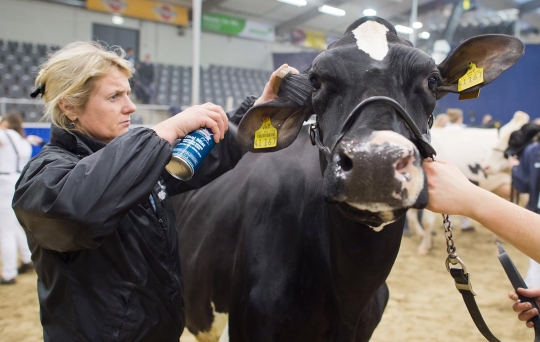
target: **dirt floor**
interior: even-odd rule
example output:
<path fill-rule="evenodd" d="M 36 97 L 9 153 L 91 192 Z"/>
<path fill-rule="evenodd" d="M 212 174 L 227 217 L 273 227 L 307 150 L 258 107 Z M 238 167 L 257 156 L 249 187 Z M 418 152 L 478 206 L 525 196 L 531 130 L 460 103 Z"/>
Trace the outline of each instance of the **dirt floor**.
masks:
<path fill-rule="evenodd" d="M 372 337 L 372 342 L 421 341 L 439 342 L 480 342 L 485 340 L 475 327 L 457 290 L 445 267 L 446 251 L 444 237 L 441 226 L 434 238 L 434 247 L 430 255 L 423 257 L 417 256 L 418 237 L 404 237 L 400 252 L 388 280 L 390 291 L 390 300 L 381 323 Z M 473 287 L 477 295 L 476 299 L 486 322 L 494 334 L 503 342 L 534 341 L 534 332 L 517 319 L 511 308 L 511 302 L 506 296 L 511 287 L 497 258 L 497 251 L 492 234 L 484 228 L 477 225 L 476 232 L 462 233 L 457 228 L 453 234 L 458 254 L 465 263 L 471 276 Z M 33 342 L 42 340 L 42 335 L 36 291 L 36 273 L 19 275 L 17 284 L 12 286 L 0 286 L 0 342 Z M 524 277 L 528 265 L 528 258 L 506 243 L 502 243 L 505 248 Z M 181 337 L 181 342 L 189 342 L 196 341 L 187 332 Z"/>

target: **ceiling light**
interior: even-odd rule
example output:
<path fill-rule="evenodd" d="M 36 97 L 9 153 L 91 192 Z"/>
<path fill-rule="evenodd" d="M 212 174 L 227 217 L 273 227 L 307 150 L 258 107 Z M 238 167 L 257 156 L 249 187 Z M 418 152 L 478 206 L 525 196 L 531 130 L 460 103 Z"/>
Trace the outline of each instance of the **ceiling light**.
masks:
<path fill-rule="evenodd" d="M 330 15 L 339 16 L 344 16 L 346 13 L 346 11 L 338 8 L 326 5 L 324 5 L 318 8 L 319 12 L 325 13 Z"/>
<path fill-rule="evenodd" d="M 306 6 L 307 2 L 306 0 L 278 0 L 278 1 L 292 5 L 299 6 Z"/>
<path fill-rule="evenodd" d="M 426 39 L 426 40 L 430 38 L 430 33 L 426 31 L 424 31 L 420 33 L 419 34 L 418 36 L 422 39 Z"/>
<path fill-rule="evenodd" d="M 372 9 L 366 9 L 363 11 L 363 15 L 366 16 L 375 16 L 377 14 L 376 10 Z"/>
<path fill-rule="evenodd" d="M 415 29 L 419 29 L 423 27 L 423 24 L 422 23 L 417 21 L 418 22 L 414 22 L 412 25 L 413 28 Z"/>
<path fill-rule="evenodd" d="M 118 15 L 113 15 L 112 20 L 113 23 L 117 25 L 122 25 L 124 22 L 124 18 Z"/>
<path fill-rule="evenodd" d="M 413 33 L 413 29 L 412 28 L 400 25 L 395 25 L 395 28 L 398 33 L 408 34 Z"/>

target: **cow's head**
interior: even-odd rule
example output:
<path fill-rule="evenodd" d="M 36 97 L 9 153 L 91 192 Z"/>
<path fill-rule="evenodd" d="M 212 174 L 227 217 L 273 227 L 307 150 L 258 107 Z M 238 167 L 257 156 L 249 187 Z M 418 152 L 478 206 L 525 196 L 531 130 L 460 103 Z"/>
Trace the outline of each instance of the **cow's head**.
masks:
<path fill-rule="evenodd" d="M 239 126 L 238 141 L 242 148 L 255 152 L 272 152 L 288 146 L 296 137 L 303 123 L 312 113 L 316 113 L 317 123 L 312 135 L 321 151 L 321 166 L 323 171 L 326 199 L 337 205 L 348 217 L 377 229 L 396 220 L 411 207 L 424 207 L 427 202 L 426 180 L 422 167 L 423 158 L 428 157 L 429 126 L 436 100 L 451 92 L 457 92 L 458 80 L 467 73 L 469 62 L 476 63 L 478 68 L 484 68 L 484 83 L 470 88 L 466 92 L 472 92 L 489 83 L 517 61 L 523 53 L 524 46 L 517 38 L 501 35 L 486 35 L 469 39 L 456 48 L 447 59 L 437 66 L 431 57 L 397 35 L 394 27 L 385 20 L 375 17 L 364 17 L 350 25 L 343 37 L 333 43 L 313 61 L 311 68 L 303 74 L 306 84 L 314 88 L 310 98 L 305 105 L 299 105 L 285 96 L 252 108 L 245 116 Z M 266 149 L 254 149 L 254 132 L 261 127 L 264 117 L 269 117 L 273 126 L 278 130 L 277 147 Z M 294 80 L 302 81 L 302 74 Z"/>

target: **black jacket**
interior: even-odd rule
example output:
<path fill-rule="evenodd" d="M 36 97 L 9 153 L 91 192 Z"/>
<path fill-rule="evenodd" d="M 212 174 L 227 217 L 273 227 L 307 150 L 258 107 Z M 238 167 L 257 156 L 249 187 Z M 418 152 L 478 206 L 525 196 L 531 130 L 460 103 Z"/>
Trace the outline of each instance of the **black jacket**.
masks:
<path fill-rule="evenodd" d="M 51 141 L 25 168 L 16 186 L 13 207 L 21 224 L 26 230 L 38 276 L 38 294 L 45 341 L 178 341 L 184 327 L 182 285 L 175 216 L 169 196 L 201 186 L 234 167 L 243 154 L 232 135 L 227 133 L 225 140 L 217 144 L 190 182 L 180 182 L 163 171 L 171 156 L 172 148 L 168 142 L 157 136 L 152 129 L 136 128 L 106 144 L 80 134 L 73 134 L 53 126 L 51 130 Z M 237 123 L 253 103 L 254 98 L 247 98 L 230 120 Z"/>

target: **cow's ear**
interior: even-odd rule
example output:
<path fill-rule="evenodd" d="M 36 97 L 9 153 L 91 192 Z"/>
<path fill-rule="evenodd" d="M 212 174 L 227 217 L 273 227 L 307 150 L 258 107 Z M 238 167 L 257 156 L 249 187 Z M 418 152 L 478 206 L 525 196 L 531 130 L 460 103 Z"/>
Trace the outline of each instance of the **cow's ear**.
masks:
<path fill-rule="evenodd" d="M 310 106 L 306 105 L 302 106 L 287 98 L 280 97 L 275 100 L 252 107 L 243 117 L 238 126 L 237 141 L 240 147 L 244 150 L 252 152 L 271 152 L 280 150 L 290 145 L 296 138 L 303 124 L 304 120 L 308 119 L 312 111 Z M 257 143 L 258 148 L 255 148 L 255 135 L 258 130 L 262 135 L 261 139 L 269 139 L 267 140 L 258 140 Z M 277 130 L 277 141 L 272 140 Z"/>
<path fill-rule="evenodd" d="M 469 63 L 475 63 L 477 68 L 483 68 L 484 76 L 484 82 L 467 89 L 465 93 L 473 92 L 490 83 L 519 60 L 524 53 L 524 44 L 518 39 L 512 36 L 497 34 L 488 34 L 470 38 L 459 45 L 438 67 L 444 81 L 442 85 L 437 88 L 437 99 L 441 98 L 449 92 L 458 93 L 458 80 L 465 75 L 468 70 Z"/>

